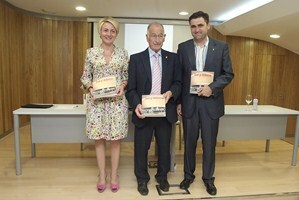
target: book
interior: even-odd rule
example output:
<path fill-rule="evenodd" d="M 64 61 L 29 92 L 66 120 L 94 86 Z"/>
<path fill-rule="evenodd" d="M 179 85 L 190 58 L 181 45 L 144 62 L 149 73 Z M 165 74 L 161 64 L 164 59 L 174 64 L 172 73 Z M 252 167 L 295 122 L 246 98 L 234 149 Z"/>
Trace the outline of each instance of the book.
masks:
<path fill-rule="evenodd" d="M 197 94 L 198 87 L 199 88 L 203 86 L 208 85 L 213 82 L 214 78 L 214 72 L 204 71 L 193 71 L 191 72 L 190 89 L 190 93 L 193 94 Z"/>
<path fill-rule="evenodd" d="M 93 84 L 93 88 L 94 90 L 93 95 L 97 100 L 97 98 L 114 97 L 116 96 L 116 77 L 114 76 L 109 76 L 101 78 L 95 79 L 94 78 Z"/>
<path fill-rule="evenodd" d="M 142 103 L 143 115 L 146 117 L 164 117 L 166 116 L 166 112 L 165 97 L 164 99 L 163 95 L 142 95 Z"/>

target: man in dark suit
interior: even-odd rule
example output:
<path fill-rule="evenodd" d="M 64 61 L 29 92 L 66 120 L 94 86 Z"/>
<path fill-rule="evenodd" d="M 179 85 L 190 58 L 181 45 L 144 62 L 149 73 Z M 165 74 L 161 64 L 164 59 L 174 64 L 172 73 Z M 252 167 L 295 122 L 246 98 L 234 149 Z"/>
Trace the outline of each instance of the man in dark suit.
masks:
<path fill-rule="evenodd" d="M 232 80 L 234 76 L 232 65 L 227 44 L 208 37 L 207 33 L 210 27 L 208 14 L 201 11 L 192 14 L 189 18 L 189 24 L 193 38 L 178 45 L 178 54 L 182 69 L 182 95 L 177 110 L 178 114 L 183 117 L 184 141 L 184 179 L 180 184 L 180 189 L 187 189 L 195 178 L 194 174 L 196 166 L 196 149 L 199 136 L 199 130 L 201 130 L 202 150 L 203 150 L 202 161 L 202 179 L 206 187 L 207 192 L 211 195 L 216 195 L 217 190 L 214 184 L 215 156 L 215 150 L 217 138 L 219 122 L 219 118 L 224 115 L 224 99 L 223 90 Z M 214 76 L 213 80 L 210 84 L 202 86 L 197 89 L 197 94 L 190 94 L 190 80 L 192 71 L 201 71 L 214 72 Z"/>
<path fill-rule="evenodd" d="M 173 53 L 161 49 L 165 38 L 164 27 L 159 23 L 156 22 L 149 24 L 146 37 L 149 46 L 145 51 L 135 54 L 130 57 L 129 68 L 129 76 L 126 97 L 130 105 L 133 109 L 132 120 L 135 126 L 134 145 L 134 171 L 138 184 L 138 190 L 141 195 L 148 195 L 148 190 L 147 183 L 149 182 L 150 178 L 147 167 L 148 161 L 148 152 L 152 139 L 153 133 L 154 133 L 158 149 L 158 161 L 157 172 L 155 176 L 161 190 L 165 191 L 169 191 L 169 184 L 167 180 L 167 174 L 170 169 L 170 141 L 172 129 L 172 123 L 177 122 L 176 101 L 180 97 L 181 89 L 181 71 L 177 55 Z M 141 99 L 142 95 L 148 95 L 150 94 L 163 94 L 166 104 L 166 117 L 145 117 L 142 112 L 142 103 Z M 154 75 L 154 67 L 157 60 L 160 71 L 160 76 Z M 158 84 L 158 91 L 155 89 Z"/>

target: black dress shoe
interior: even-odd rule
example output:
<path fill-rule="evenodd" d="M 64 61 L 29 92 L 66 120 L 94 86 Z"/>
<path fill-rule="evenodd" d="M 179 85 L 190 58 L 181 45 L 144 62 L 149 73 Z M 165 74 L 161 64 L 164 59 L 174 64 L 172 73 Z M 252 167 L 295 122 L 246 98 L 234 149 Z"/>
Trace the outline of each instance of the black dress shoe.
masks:
<path fill-rule="evenodd" d="M 188 189 L 189 188 L 191 183 L 193 183 L 193 180 L 184 178 L 184 179 L 180 184 L 180 188 L 183 189 Z"/>
<path fill-rule="evenodd" d="M 148 191 L 147 183 L 145 182 L 142 182 L 138 183 L 138 191 L 141 195 L 145 196 L 148 195 L 149 189 Z"/>
<path fill-rule="evenodd" d="M 156 181 L 159 183 L 159 187 L 162 191 L 167 192 L 169 191 L 169 181 L 168 183 L 167 179 L 161 179 Z"/>
<path fill-rule="evenodd" d="M 217 193 L 217 189 L 214 184 L 215 183 L 205 183 L 206 189 L 207 192 L 211 195 L 216 195 Z"/>

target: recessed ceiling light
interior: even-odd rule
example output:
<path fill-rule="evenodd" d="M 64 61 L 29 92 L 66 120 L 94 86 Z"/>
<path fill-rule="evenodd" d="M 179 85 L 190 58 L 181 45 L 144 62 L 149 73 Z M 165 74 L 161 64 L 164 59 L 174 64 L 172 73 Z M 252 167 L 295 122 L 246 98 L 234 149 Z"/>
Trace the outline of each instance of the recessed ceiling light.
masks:
<path fill-rule="evenodd" d="M 75 9 L 78 11 L 85 11 L 87 9 L 85 7 L 81 6 L 77 6 Z"/>
<path fill-rule="evenodd" d="M 179 11 L 179 15 L 183 15 L 184 16 L 189 14 L 189 13 L 185 11 L 181 11 L 180 13 Z"/>
<path fill-rule="evenodd" d="M 271 34 L 270 37 L 275 39 L 280 38 L 280 35 L 276 34 Z"/>

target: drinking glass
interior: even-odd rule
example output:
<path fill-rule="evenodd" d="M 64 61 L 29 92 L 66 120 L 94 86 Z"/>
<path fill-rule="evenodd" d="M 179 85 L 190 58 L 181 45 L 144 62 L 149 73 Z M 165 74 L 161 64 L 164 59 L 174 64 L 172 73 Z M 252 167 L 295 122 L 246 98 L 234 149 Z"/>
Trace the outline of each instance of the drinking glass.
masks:
<path fill-rule="evenodd" d="M 250 111 L 250 105 L 252 101 L 252 95 L 251 94 L 247 94 L 245 100 L 248 106 L 249 107 L 245 110 Z"/>

